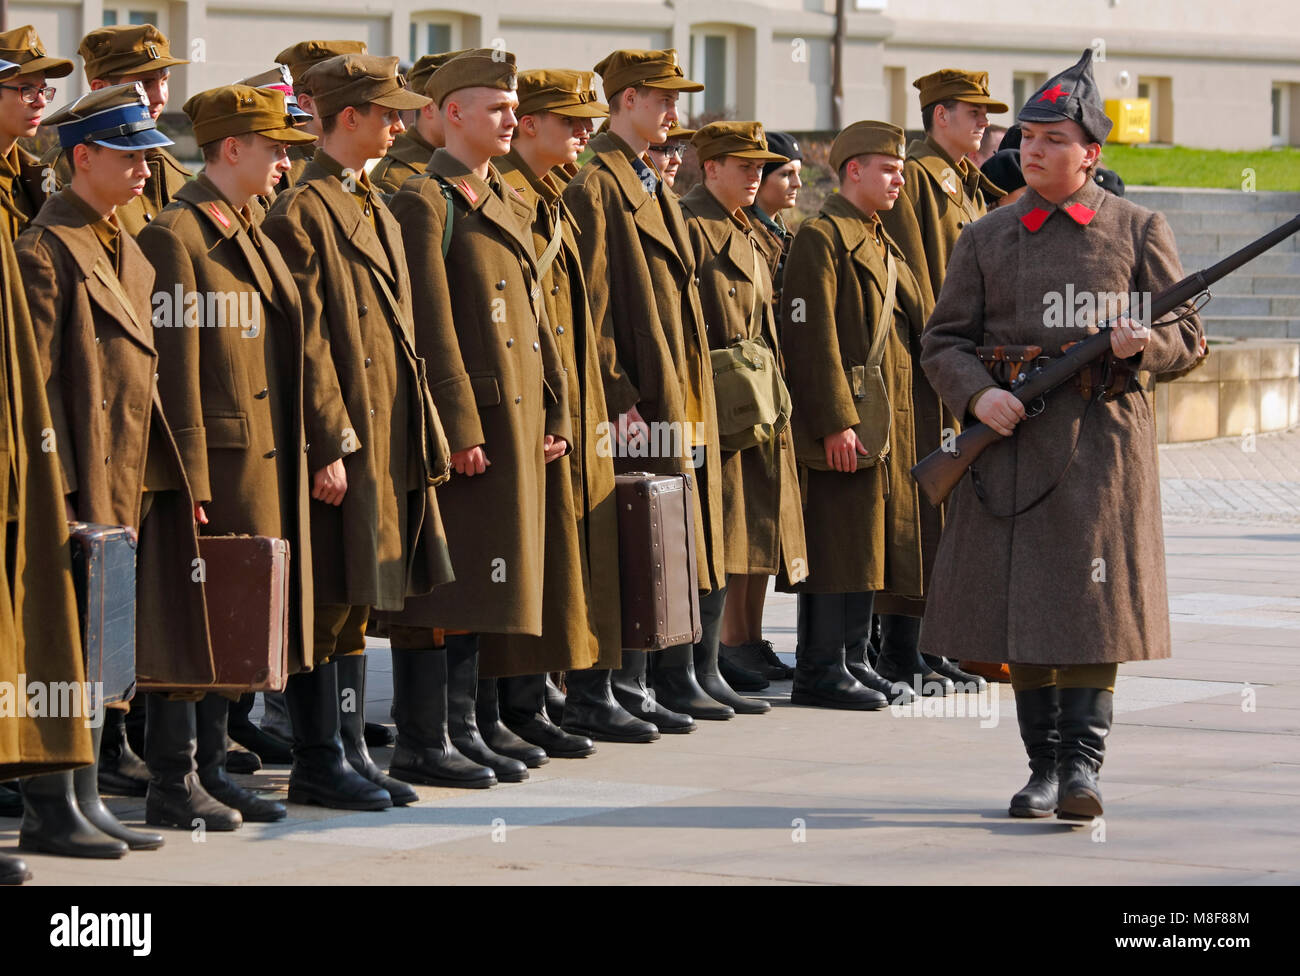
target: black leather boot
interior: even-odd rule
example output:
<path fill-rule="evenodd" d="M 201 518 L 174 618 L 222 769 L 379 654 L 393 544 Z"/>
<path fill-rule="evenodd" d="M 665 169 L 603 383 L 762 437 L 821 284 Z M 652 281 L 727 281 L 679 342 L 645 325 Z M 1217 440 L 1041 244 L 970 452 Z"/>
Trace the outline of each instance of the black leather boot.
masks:
<path fill-rule="evenodd" d="M 419 801 L 419 794 L 408 785 L 387 776 L 374 761 L 369 752 L 364 719 L 365 710 L 366 654 L 354 654 L 336 658 L 340 699 L 340 735 L 346 759 L 357 772 L 389 793 L 394 806 L 405 806 Z"/>
<path fill-rule="evenodd" d="M 20 885 L 31 879 L 32 875 L 26 864 L 22 859 L 8 855 L 0 854 L 0 886 L 9 886 Z"/>
<path fill-rule="evenodd" d="M 683 644 L 666 648 L 655 654 L 650 674 L 656 702 L 660 707 L 687 715 L 696 720 L 728 720 L 736 715 L 735 709 L 712 698 L 700 685 L 695 672 L 694 644 Z"/>
<path fill-rule="evenodd" d="M 392 806 L 392 798 L 388 792 L 356 771 L 345 757 L 340 734 L 338 676 L 336 662 L 331 661 L 319 665 L 309 672 L 292 675 L 288 680 L 285 693 L 294 734 L 293 764 L 289 779 L 288 798 L 290 803 L 314 804 L 330 808 L 356 810 L 383 810 Z"/>
<path fill-rule="evenodd" d="M 624 708 L 613 692 L 611 670 L 595 668 L 566 672 L 566 690 L 562 729 L 566 733 L 599 741 L 646 743 L 660 738 L 659 730 L 653 723 L 640 719 Z"/>
<path fill-rule="evenodd" d="M 472 761 L 491 768 L 500 782 L 521 782 L 528 779 L 527 766 L 520 760 L 496 753 L 485 742 L 477 724 L 478 661 L 478 638 L 476 634 L 458 635 L 449 634 L 446 638 L 448 715 L 450 737 L 458 750 Z"/>
<path fill-rule="evenodd" d="M 1051 816 L 1056 811 L 1058 795 L 1057 758 L 1060 736 L 1057 726 L 1060 713 L 1060 702 L 1057 686 L 1051 685 L 1046 687 L 1015 692 L 1019 730 L 1029 762 L 1031 777 L 1025 786 L 1012 797 L 1008 812 L 1013 817 L 1038 818 Z"/>
<path fill-rule="evenodd" d="M 152 776 L 146 799 L 146 821 L 149 825 L 188 829 L 200 826 L 209 831 L 234 831 L 243 825 L 242 814 L 212 797 L 201 784 L 195 765 L 197 722 L 194 702 L 170 701 L 163 695 L 151 694 L 148 703 L 145 742 L 145 756 Z"/>
<path fill-rule="evenodd" d="M 915 694 L 930 697 L 941 697 L 953 693 L 955 689 L 952 680 L 934 672 L 918 652 L 921 622 L 920 618 L 894 614 L 879 615 L 880 633 L 879 653 L 874 666 L 877 673 L 892 683 L 900 682 L 909 685 Z"/>
<path fill-rule="evenodd" d="M 954 690 L 966 692 L 978 692 L 987 688 L 987 680 L 981 676 L 964 671 L 944 656 L 930 655 L 923 655 L 923 660 L 936 673 L 951 680 L 954 684 Z"/>
<path fill-rule="evenodd" d="M 1085 688 L 1060 688 L 1060 714 L 1057 725 L 1060 736 L 1057 764 L 1058 785 L 1057 819 L 1089 821 L 1103 813 L 1098 777 L 1104 759 L 1105 741 L 1111 729 L 1113 714 L 1113 693 L 1105 689 Z"/>
<path fill-rule="evenodd" d="M 20 827 L 19 848 L 26 851 L 63 856 L 106 859 L 123 857 L 128 851 L 127 843 L 106 834 L 87 819 L 76 801 L 72 771 L 33 776 L 20 782 L 25 807 Z"/>
<path fill-rule="evenodd" d="M 519 760 L 529 768 L 536 768 L 550 761 L 545 750 L 524 740 L 514 733 L 502 720 L 499 698 L 499 680 L 494 678 L 480 678 L 476 695 L 476 721 L 485 742 L 493 752 Z"/>
<path fill-rule="evenodd" d="M 737 694 L 719 671 L 719 635 L 727 588 L 723 587 L 701 597 L 701 609 L 702 631 L 701 640 L 692 646 L 692 655 L 694 672 L 699 685 L 708 697 L 729 708 L 736 714 L 762 714 L 771 710 L 771 704 L 765 701 L 747 698 Z"/>
<path fill-rule="evenodd" d="M 482 789 L 496 785 L 497 779 L 492 769 L 471 760 L 458 751 L 449 736 L 446 649 L 440 648 L 408 649 L 393 647 L 391 651 L 393 671 L 393 713 L 397 728 L 396 743 L 388 775 L 404 782 L 446 787 Z"/>
<path fill-rule="evenodd" d="M 557 686 L 549 672 L 545 677 L 546 710 L 551 722 L 558 726 L 562 725 L 566 696 L 564 692 Z"/>
<path fill-rule="evenodd" d="M 531 675 L 498 679 L 499 709 L 501 720 L 509 730 L 521 739 L 540 748 L 549 756 L 555 758 L 583 758 L 593 754 L 597 749 L 590 737 L 568 734 L 552 722 L 546 709 L 546 692 L 547 674 Z"/>
<path fill-rule="evenodd" d="M 261 798 L 230 780 L 227 774 L 227 728 L 229 700 L 219 694 L 208 694 L 196 704 L 196 763 L 200 783 L 210 796 L 226 806 L 238 811 L 246 822 L 276 822 L 287 817 L 287 808 L 281 803 Z"/>
<path fill-rule="evenodd" d="M 845 598 L 843 594 L 798 594 L 796 664 L 791 697 L 791 704 L 853 710 L 877 710 L 885 707 L 889 702 L 884 695 L 860 684 L 846 668 L 844 643 L 845 623 Z"/>
<path fill-rule="evenodd" d="M 0 817 L 21 818 L 23 811 L 22 798 L 18 781 L 9 781 L 0 785 Z"/>
<path fill-rule="evenodd" d="M 245 695 L 230 708 L 228 716 L 228 734 L 231 739 L 249 751 L 257 755 L 262 762 L 268 765 L 289 765 L 293 763 L 292 746 L 290 742 L 260 728 L 252 723 L 249 716 L 254 700 L 253 695 Z"/>
<path fill-rule="evenodd" d="M 884 695 L 891 704 L 906 705 L 915 701 L 916 696 L 910 684 L 891 681 L 878 673 L 871 662 L 869 637 L 873 629 L 874 615 L 872 611 L 874 603 L 874 592 L 855 592 L 845 596 L 846 629 L 845 639 L 846 668 L 861 684 Z"/>
<path fill-rule="evenodd" d="M 74 794 L 82 814 L 98 829 L 109 836 L 126 843 L 130 850 L 154 850 L 163 847 L 164 837 L 159 833 L 134 831 L 122 824 L 103 802 L 99 792 L 98 762 L 72 771 Z M 91 729 L 94 756 L 102 756 L 101 737 L 104 731 L 103 725 Z"/>
<path fill-rule="evenodd" d="M 772 680 L 790 680 L 793 676 L 793 670 L 780 661 L 770 641 L 760 640 L 736 645 L 720 644 L 720 671 L 734 689 L 740 691 L 756 691 L 765 689 Z M 732 680 L 735 675 L 740 675 L 740 681 Z"/>
<path fill-rule="evenodd" d="M 142 796 L 146 794 L 150 778 L 148 767 L 131 747 L 127 735 L 126 724 L 127 712 L 114 708 L 105 708 L 102 744 L 98 753 L 98 792 L 126 796 Z"/>
<path fill-rule="evenodd" d="M 658 702 L 648 683 L 648 656 L 646 651 L 623 649 L 621 667 L 610 672 L 610 684 L 614 697 L 623 708 L 634 717 L 652 725 L 661 733 L 684 734 L 694 731 L 696 723 L 691 716 L 673 711 Z"/>

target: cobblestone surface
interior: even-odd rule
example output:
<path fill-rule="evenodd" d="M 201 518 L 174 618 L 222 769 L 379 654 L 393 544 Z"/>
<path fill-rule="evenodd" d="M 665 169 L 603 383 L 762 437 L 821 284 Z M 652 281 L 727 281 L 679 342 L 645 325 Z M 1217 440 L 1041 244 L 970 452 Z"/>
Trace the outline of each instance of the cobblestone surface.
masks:
<path fill-rule="evenodd" d="M 1300 524 L 1300 429 L 1283 433 L 1163 446 L 1159 450 L 1161 470 L 1162 500 L 1166 520 L 1282 524 Z"/>

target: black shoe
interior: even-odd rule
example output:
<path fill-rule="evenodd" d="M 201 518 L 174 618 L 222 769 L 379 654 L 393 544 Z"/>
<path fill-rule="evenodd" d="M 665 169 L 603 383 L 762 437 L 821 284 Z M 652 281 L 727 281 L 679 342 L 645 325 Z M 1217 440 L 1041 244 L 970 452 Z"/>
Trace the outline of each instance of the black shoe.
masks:
<path fill-rule="evenodd" d="M 72 774 L 74 794 L 82 814 L 98 829 L 109 836 L 126 843 L 130 850 L 142 851 L 159 849 L 165 844 L 162 834 L 132 830 L 123 825 L 104 803 L 100 795 L 98 785 L 99 780 L 97 763 L 75 769 Z M 99 726 L 91 729 L 93 754 L 97 756 L 102 755 L 101 742 L 105 727 Z"/>
<path fill-rule="evenodd" d="M 934 672 L 954 682 L 954 690 L 966 692 L 978 692 L 987 689 L 987 680 L 981 676 L 964 671 L 946 657 L 934 655 L 922 655 L 923 660 L 931 667 Z"/>
<path fill-rule="evenodd" d="M 697 720 L 728 720 L 736 716 L 735 709 L 712 698 L 701 686 L 696 676 L 693 644 L 685 644 L 666 648 L 655 655 L 651 672 L 655 701 L 660 707 L 689 716 Z"/>
<path fill-rule="evenodd" d="M 229 749 L 229 742 L 227 748 L 225 767 L 228 773 L 239 775 L 251 775 L 262 769 L 263 765 L 257 754 L 243 749 Z"/>
<path fill-rule="evenodd" d="M 623 649 L 621 668 L 610 672 L 610 684 L 613 695 L 620 706 L 633 717 L 650 724 L 660 733 L 675 734 L 686 734 L 694 731 L 697 725 L 691 716 L 673 711 L 658 703 L 655 693 L 650 690 L 647 679 L 648 656 L 644 651 Z"/>
<path fill-rule="evenodd" d="M 240 812 L 218 801 L 203 788 L 195 766 L 197 739 L 196 702 L 170 701 L 163 695 L 153 693 L 149 696 L 145 741 L 146 757 L 152 776 L 146 799 L 146 821 L 149 825 L 188 829 L 199 827 L 212 831 L 233 831 L 242 826 L 243 819 Z"/>
<path fill-rule="evenodd" d="M 132 748 L 127 735 L 126 723 L 127 713 L 117 708 L 105 708 L 102 744 L 98 756 L 98 789 L 100 793 L 127 796 L 142 796 L 146 794 L 150 778 L 148 767 Z M 143 699 L 138 707 L 143 708 Z"/>
<path fill-rule="evenodd" d="M 1050 817 L 1056 811 L 1058 796 L 1057 760 L 1060 737 L 1057 726 L 1060 713 L 1060 703 L 1057 685 L 1015 692 L 1019 730 L 1029 762 L 1031 777 L 1025 786 L 1013 796 L 1009 806 L 1009 815 L 1024 818 Z"/>
<path fill-rule="evenodd" d="M 340 735 L 346 759 L 357 772 L 389 793 L 394 806 L 405 806 L 419 801 L 419 794 L 408 785 L 386 775 L 369 754 L 364 718 L 366 674 L 366 654 L 352 654 L 336 659 L 340 697 Z M 349 688 L 353 693 L 350 701 L 345 701 Z"/>
<path fill-rule="evenodd" d="M 722 587 L 701 598 L 701 610 L 702 630 L 701 640 L 691 647 L 691 660 L 694 673 L 700 687 L 709 698 L 730 709 L 736 714 L 762 714 L 770 711 L 771 705 L 766 701 L 751 699 L 738 694 L 720 671 L 720 644 L 718 639 L 727 588 Z"/>
<path fill-rule="evenodd" d="M 314 804 L 330 808 L 354 810 L 383 810 L 392 806 L 392 798 L 387 791 L 356 771 L 345 757 L 340 732 L 338 680 L 337 665 L 331 660 L 315 667 L 312 671 L 293 675 L 288 680 L 285 693 L 294 733 L 293 764 L 289 779 L 288 798 L 290 803 Z"/>
<path fill-rule="evenodd" d="M 719 672 L 727 681 L 729 686 L 738 691 L 753 692 L 764 690 L 770 686 L 770 681 L 756 672 L 740 666 L 725 653 L 721 653 L 719 661 Z"/>
<path fill-rule="evenodd" d="M 492 769 L 471 760 L 458 751 L 449 736 L 448 721 L 446 652 L 444 648 L 429 648 L 414 650 L 393 647 L 391 651 L 393 672 L 393 713 L 397 726 L 397 739 L 389 770 L 389 776 L 408 783 L 455 788 L 484 789 L 497 784 L 497 778 Z"/>
<path fill-rule="evenodd" d="M 1060 741 L 1057 759 L 1058 793 L 1057 818 L 1066 820 L 1089 821 L 1103 813 L 1098 777 L 1104 759 L 1105 745 L 1113 720 L 1113 693 L 1105 689 L 1083 688 L 1060 688 L 1060 714 L 1058 725 Z"/>
<path fill-rule="evenodd" d="M 546 706 L 546 674 L 532 675 L 498 679 L 500 717 L 506 727 L 521 739 L 540 748 L 551 758 L 582 758 L 595 754 L 596 748 L 590 737 L 568 734 L 551 721 Z"/>
<path fill-rule="evenodd" d="M 0 886 L 9 886 L 20 885 L 32 878 L 32 874 L 23 860 L 9 855 L 0 854 Z"/>
<path fill-rule="evenodd" d="M 566 699 L 566 695 L 554 682 L 549 672 L 546 676 L 546 709 L 551 722 L 558 726 L 562 726 Z"/>
<path fill-rule="evenodd" d="M 494 752 L 484 740 L 478 727 L 476 716 L 478 684 L 478 638 L 476 633 L 446 636 L 448 724 L 451 741 L 461 753 L 474 762 L 492 769 L 500 782 L 521 782 L 528 779 L 528 767 L 520 760 Z"/>
<path fill-rule="evenodd" d="M 24 812 L 20 828 L 19 849 L 26 851 L 64 856 L 101 859 L 120 858 L 128 852 L 128 844 L 106 834 L 87 819 L 76 801 L 72 771 L 33 776 L 21 781 L 24 804 Z"/>
<path fill-rule="evenodd" d="M 846 616 L 846 600 L 843 594 L 805 594 L 798 595 L 796 665 L 790 702 L 797 705 L 853 710 L 876 710 L 886 707 L 888 703 L 886 696 L 859 683 L 846 669 L 844 641 Z"/>
<path fill-rule="evenodd" d="M 388 726 L 378 723 L 366 721 L 364 725 L 364 737 L 367 746 L 371 748 L 388 748 L 395 744 L 395 734 Z"/>
<path fill-rule="evenodd" d="M 0 817 L 21 818 L 23 811 L 22 798 L 17 781 L 11 781 L 0 785 Z"/>
<path fill-rule="evenodd" d="M 208 794 L 220 803 L 239 812 L 245 822 L 277 822 L 287 817 L 287 808 L 281 803 L 261 798 L 230 780 L 228 776 L 230 754 L 227 750 L 227 721 L 229 700 L 217 694 L 209 694 L 195 704 L 197 729 L 196 748 L 196 762 L 199 781 Z M 255 757 L 253 753 L 243 753 Z"/>
<path fill-rule="evenodd" d="M 489 749 L 498 754 L 519 760 L 529 768 L 536 768 L 550 761 L 545 750 L 522 739 L 503 723 L 500 710 L 498 678 L 480 678 L 476 695 L 476 720 L 482 736 Z"/>
<path fill-rule="evenodd" d="M 917 651 L 921 623 L 920 619 L 903 615 L 888 614 L 879 616 L 881 631 L 879 652 L 873 669 L 892 685 L 906 685 L 917 695 L 928 697 L 941 697 L 954 693 L 955 689 L 952 680 L 933 671 Z"/>
<path fill-rule="evenodd" d="M 732 687 L 740 691 L 752 691 L 763 690 L 769 681 L 793 679 L 793 669 L 785 665 L 777 655 L 771 642 L 766 640 L 758 640 L 737 645 L 719 644 L 722 672 Z M 734 672 L 752 675 L 750 680 L 763 683 L 753 687 L 743 687 L 731 679 Z"/>
<path fill-rule="evenodd" d="M 659 729 L 652 723 L 638 718 L 623 707 L 614 694 L 612 686 L 612 671 L 605 669 L 587 669 L 568 672 L 566 676 L 566 694 L 562 732 L 599 741 L 634 743 L 647 743 L 660 738 Z"/>
<path fill-rule="evenodd" d="M 251 722 L 246 711 L 241 707 L 230 710 L 228 718 L 228 735 L 232 740 L 258 756 L 261 762 L 267 765 L 291 765 L 293 761 L 292 743 L 264 730 Z"/>

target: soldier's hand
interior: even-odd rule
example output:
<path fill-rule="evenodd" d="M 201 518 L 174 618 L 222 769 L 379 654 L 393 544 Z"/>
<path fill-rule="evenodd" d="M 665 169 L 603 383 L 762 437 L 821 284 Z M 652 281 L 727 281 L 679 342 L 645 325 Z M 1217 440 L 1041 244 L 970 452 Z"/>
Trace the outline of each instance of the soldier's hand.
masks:
<path fill-rule="evenodd" d="M 209 520 L 202 505 L 197 503 L 194 505 L 194 517 L 196 524 L 203 525 L 207 525 Z"/>
<path fill-rule="evenodd" d="M 545 462 L 549 463 L 564 456 L 568 448 L 567 442 L 562 438 L 547 434 L 544 441 L 544 448 Z"/>
<path fill-rule="evenodd" d="M 1026 417 L 1025 407 L 1019 399 L 1006 390 L 998 389 L 989 389 L 978 398 L 972 409 L 978 419 L 1003 436 L 1010 436 L 1014 431 L 1015 426 Z"/>
<path fill-rule="evenodd" d="M 823 438 L 827 464 L 835 471 L 845 473 L 854 473 L 857 468 L 856 455 L 869 456 L 853 428 L 846 428 L 845 430 Z"/>
<path fill-rule="evenodd" d="M 482 474 L 491 463 L 487 458 L 482 445 L 456 452 L 451 455 L 451 464 L 456 473 L 471 477 L 475 475 Z"/>
<path fill-rule="evenodd" d="M 649 440 L 649 427 L 635 406 L 633 406 L 624 414 L 620 415 L 618 423 L 618 435 L 620 446 L 627 447 L 630 443 L 642 440 Z"/>
<path fill-rule="evenodd" d="M 1112 352 L 1117 359 L 1127 359 L 1143 351 L 1150 341 L 1150 329 L 1141 323 L 1126 317 L 1120 317 L 1115 322 L 1110 334 Z"/>
<path fill-rule="evenodd" d="M 342 459 L 337 459 L 314 474 L 311 498 L 336 506 L 341 505 L 347 490 L 347 478 Z"/>

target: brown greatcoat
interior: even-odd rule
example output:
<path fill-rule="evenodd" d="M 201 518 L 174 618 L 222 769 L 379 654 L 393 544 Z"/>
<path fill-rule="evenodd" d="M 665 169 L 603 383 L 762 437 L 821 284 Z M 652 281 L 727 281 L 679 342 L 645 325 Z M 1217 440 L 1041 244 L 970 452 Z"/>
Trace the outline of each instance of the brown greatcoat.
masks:
<path fill-rule="evenodd" d="M 304 402 L 308 468 L 311 475 L 342 457 L 349 486 L 340 507 L 312 499 L 310 511 L 314 603 L 398 610 L 408 595 L 424 593 L 453 577 L 433 486 L 446 478 L 449 460 L 437 413 L 429 396 L 423 360 L 415 353 L 410 284 L 399 226 L 375 192 L 370 195 L 374 223 L 326 163 L 334 163 L 319 149 L 295 186 L 279 195 L 261 227 L 277 246 L 298 287 L 305 329 Z"/>
<path fill-rule="evenodd" d="M 138 235 L 138 243 L 155 268 L 155 294 L 170 301 L 165 309 L 155 298 L 154 335 L 161 365 L 159 388 L 195 500 L 203 505 L 209 522 L 199 528 L 202 535 L 248 534 L 287 539 L 290 553 L 290 672 L 311 668 L 313 616 L 309 513 L 309 485 L 302 411 L 303 327 L 298 290 L 274 243 L 259 230 L 264 216 L 259 205 L 248 208 L 252 229 L 245 230 L 238 213 L 202 173 Z M 188 296 L 223 296 L 228 303 L 213 321 L 204 307 L 185 308 Z"/>
<path fill-rule="evenodd" d="M 617 668 L 621 662 L 621 621 L 616 500 L 611 452 L 599 450 L 607 418 L 593 323 L 590 318 L 577 241 L 578 232 L 560 198 L 561 186 L 550 173 L 538 179 L 515 151 L 496 161 L 503 179 L 535 209 L 532 230 L 536 253 L 544 254 L 557 226 L 562 234 L 560 249 L 540 281 L 547 320 L 565 370 L 571 436 L 569 457 L 546 466 L 546 528 L 543 594 L 543 622 L 541 638 L 484 636 L 480 643 L 480 674 L 495 674 L 502 655 L 521 668 L 531 660 L 537 665 L 531 673 L 545 670 L 557 652 L 585 662 L 572 667 Z"/>
<path fill-rule="evenodd" d="M 581 232 L 579 241 L 592 316 L 596 326 L 608 415 L 612 425 L 634 405 L 651 428 L 649 457 L 637 456 L 635 450 L 614 459 L 617 472 L 649 471 L 664 474 L 695 471 L 690 424 L 699 423 L 706 443 L 701 490 L 694 492 L 698 578 L 702 591 L 725 586 L 722 484 L 716 413 L 705 323 L 700 305 L 694 255 L 676 196 L 664 186 L 657 196 L 648 192 L 632 165 L 635 156 L 626 142 L 610 131 L 591 139 L 591 159 L 566 186 L 563 196 Z M 618 451 L 616 434 L 611 432 L 610 447 Z"/>
<path fill-rule="evenodd" d="M 13 692 L 0 692 L 0 779 L 71 769 L 94 761 L 86 713 L 60 709 L 57 715 L 19 715 L 18 690 L 24 680 L 31 687 L 53 688 L 59 682 L 85 682 L 77 613 L 70 570 L 70 553 L 58 454 L 47 449 L 51 423 L 37 349 L 12 242 L 0 234 L 0 469 L 12 474 L 0 480 L 0 510 L 8 514 L 9 530 L 0 534 L 0 646 L 0 686 Z"/>
<path fill-rule="evenodd" d="M 371 181 L 378 190 L 390 196 L 398 191 L 407 179 L 423 174 L 436 148 L 423 139 L 413 127 L 396 136 L 392 146 L 384 157 L 377 162 L 369 174 Z"/>
<path fill-rule="evenodd" d="M 922 317 L 912 321 L 907 343 L 912 360 L 913 401 L 918 459 L 941 447 L 945 431 L 959 431 L 959 419 L 946 410 L 920 367 L 922 329 L 944 282 L 946 266 L 961 230 L 986 213 L 987 202 L 1005 194 L 965 158 L 955 163 L 930 137 L 910 143 L 904 168 L 905 183 L 893 207 L 879 214 L 882 223 L 908 262 L 919 284 L 922 298 Z M 944 522 L 944 508 L 926 504 L 919 509 L 925 580 L 930 578 Z M 899 613 L 922 616 L 925 602 L 882 593 L 875 602 L 876 613 Z"/>
<path fill-rule="evenodd" d="M 721 457 L 724 531 L 726 539 L 726 573 L 742 575 L 780 575 L 784 581 L 797 582 L 808 572 L 798 474 L 792 433 L 788 427 L 775 440 L 736 452 L 724 452 Z M 701 182 L 680 200 L 696 261 L 700 296 L 711 348 L 721 349 L 742 338 L 763 338 L 780 364 L 781 353 L 769 298 L 772 288 L 767 265 L 748 219 L 731 216 Z"/>
<path fill-rule="evenodd" d="M 846 371 L 865 363 L 888 283 L 882 245 L 893 246 L 878 224 L 837 193 L 827 197 L 819 213 L 800 224 L 787 261 L 783 293 L 785 365 L 793 404 L 792 427 L 795 437 L 817 442 L 860 422 Z M 893 414 L 886 461 L 851 473 L 803 469 L 805 530 L 810 578 L 799 590 L 817 593 L 843 593 L 887 590 L 906 596 L 922 595 L 920 540 L 917 527 L 918 490 L 909 473 L 915 462 L 911 368 L 905 340 L 912 320 L 921 317 L 921 292 L 905 261 L 895 252 L 897 277 L 894 331 L 885 343 L 881 367 Z"/>
<path fill-rule="evenodd" d="M 116 274 L 85 206 L 66 188 L 50 198 L 16 244 L 43 370 L 55 439 L 70 502 L 81 522 L 138 527 L 136 669 L 140 681 L 158 685 L 204 685 L 214 680 L 199 562 L 192 493 L 158 395 L 158 360 L 150 323 L 154 272 L 130 234 L 118 233 L 119 269 Z M 141 523 L 142 493 L 150 493 L 149 515 Z"/>
<path fill-rule="evenodd" d="M 769 219 L 784 233 L 779 233 L 766 223 L 756 204 L 745 209 L 753 232 L 754 238 L 768 267 L 773 286 L 771 300 L 777 336 L 780 337 L 781 292 L 784 276 L 784 268 L 794 234 L 787 229 L 780 213 Z"/>
<path fill-rule="evenodd" d="M 1043 414 L 1020 423 L 1014 435 L 988 448 L 976 462 L 989 507 L 982 505 L 968 476 L 953 492 L 930 591 L 920 651 L 977 660 L 1054 666 L 1162 658 L 1171 653 L 1155 425 L 1150 403 L 1132 379 L 1124 395 L 1088 406 L 1071 383 L 1048 395 Z M 1049 327 L 1048 302 L 1068 294 L 1158 292 L 1183 277 L 1172 233 L 1163 217 L 1087 183 L 1059 208 L 1030 190 L 1014 205 L 996 210 L 964 231 L 953 254 L 945 284 L 923 337 L 923 367 L 953 413 L 964 415 L 972 395 L 992 383 L 974 351 L 978 345 L 1034 344 L 1055 355 L 1063 344 L 1087 337 L 1068 308 L 1064 327 Z M 1193 364 L 1202 325 L 1195 319 L 1154 331 L 1149 345 L 1130 365 L 1161 374 Z M 1034 502 L 1070 464 L 1068 472 L 1040 504 L 1015 518 L 997 518 Z M 1096 213 L 1085 226 L 1063 210 L 1077 203 Z M 1049 216 L 1035 233 L 1021 221 L 1037 207 Z"/>
<path fill-rule="evenodd" d="M 485 182 L 445 149 L 436 151 L 424 176 L 406 182 L 392 200 L 393 213 L 401 227 L 417 307 L 416 346 L 429 363 L 430 387 L 454 453 L 482 444 L 490 465 L 482 475 L 454 475 L 438 492 L 457 580 L 422 599 L 409 600 L 392 622 L 475 632 L 536 635 L 541 634 L 545 508 L 544 436 L 548 433 L 570 439 L 563 369 L 544 316 L 534 261 L 529 206 L 490 169 Z M 448 207 L 438 176 L 452 186 L 455 211 L 448 255 L 442 256 L 442 242 Z M 571 653 L 587 663 L 587 647 L 554 649 L 560 656 L 550 669 L 567 668 Z M 502 674 L 531 673 L 502 660 Z"/>
<path fill-rule="evenodd" d="M 0 159 L 0 218 L 11 242 L 21 233 L 40 209 L 48 195 L 45 191 L 46 181 L 45 168 L 36 157 L 16 142 L 8 155 Z"/>

